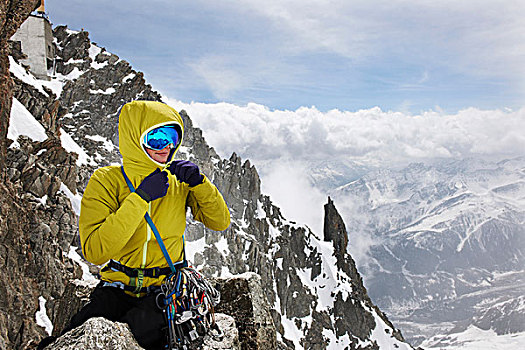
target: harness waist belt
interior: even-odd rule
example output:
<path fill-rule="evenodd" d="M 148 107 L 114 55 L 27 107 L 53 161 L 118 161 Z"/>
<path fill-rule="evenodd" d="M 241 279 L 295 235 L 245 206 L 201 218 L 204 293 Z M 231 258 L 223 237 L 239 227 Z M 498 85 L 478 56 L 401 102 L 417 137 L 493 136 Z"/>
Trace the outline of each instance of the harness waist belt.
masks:
<path fill-rule="evenodd" d="M 114 260 L 110 260 L 108 264 L 101 270 L 104 272 L 110 269 L 116 271 L 122 272 L 129 277 L 139 277 L 139 271 L 143 273 L 141 274 L 145 277 L 155 278 L 164 275 L 168 275 L 172 272 L 170 267 L 166 267 L 162 268 L 158 267 L 148 268 L 140 269 L 142 268 L 132 268 L 124 265 Z"/>
<path fill-rule="evenodd" d="M 148 294 L 153 293 L 155 293 L 161 290 L 161 286 L 153 286 L 143 287 L 137 290 L 137 288 L 135 287 L 126 285 L 121 282 L 110 282 L 102 281 L 102 287 L 112 287 L 117 288 L 137 294 L 144 293 Z"/>

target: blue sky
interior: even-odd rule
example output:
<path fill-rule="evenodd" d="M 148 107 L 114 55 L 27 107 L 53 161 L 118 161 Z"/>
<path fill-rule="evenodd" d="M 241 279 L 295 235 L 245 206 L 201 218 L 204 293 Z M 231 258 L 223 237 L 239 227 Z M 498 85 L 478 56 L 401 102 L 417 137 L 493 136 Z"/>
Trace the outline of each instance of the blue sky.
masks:
<path fill-rule="evenodd" d="M 186 102 L 196 101 L 210 103 L 223 101 L 239 105 L 255 102 L 273 109 L 296 109 L 302 106 L 315 106 L 322 111 L 334 109 L 353 111 L 378 106 L 382 109 L 412 113 L 440 109 L 450 113 L 469 107 L 484 109 L 518 109 L 524 106 L 525 84 L 525 2 L 521 0 L 462 0 L 359 1 L 267 0 L 219 1 L 153 0 L 147 1 L 47 0 L 46 8 L 54 25 L 66 24 L 73 30 L 88 30 L 92 40 L 131 63 L 136 70 L 143 71 L 149 83 L 166 96 Z"/>

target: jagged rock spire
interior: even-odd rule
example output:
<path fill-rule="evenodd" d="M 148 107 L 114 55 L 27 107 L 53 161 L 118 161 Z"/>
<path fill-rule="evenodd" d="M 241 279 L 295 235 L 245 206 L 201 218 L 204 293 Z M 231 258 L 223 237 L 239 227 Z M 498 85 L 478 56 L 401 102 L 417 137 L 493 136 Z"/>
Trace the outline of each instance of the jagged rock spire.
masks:
<path fill-rule="evenodd" d="M 333 202 L 329 196 L 328 199 L 328 203 L 324 205 L 325 216 L 324 223 L 324 240 L 328 242 L 333 242 L 335 252 L 337 259 L 337 266 L 343 270 L 346 264 L 345 259 L 346 251 L 348 243 L 348 237 L 345 225 L 341 216 L 337 211 Z"/>

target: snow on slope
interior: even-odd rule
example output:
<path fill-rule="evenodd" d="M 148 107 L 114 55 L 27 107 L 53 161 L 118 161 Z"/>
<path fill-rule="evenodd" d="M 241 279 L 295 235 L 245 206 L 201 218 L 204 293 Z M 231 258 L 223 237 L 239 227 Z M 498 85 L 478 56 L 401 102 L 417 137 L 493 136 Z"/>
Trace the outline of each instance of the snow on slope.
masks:
<path fill-rule="evenodd" d="M 62 88 L 62 82 L 56 80 L 52 80 L 48 81 L 38 79 L 28 72 L 9 55 L 10 68 L 10 72 L 14 74 L 15 77 L 30 85 L 34 87 L 45 96 L 49 96 L 47 92 L 43 89 L 46 87 L 53 91 L 58 97 Z"/>
<path fill-rule="evenodd" d="M 61 135 L 60 137 L 62 145 L 68 152 L 73 152 L 78 154 L 79 156 L 77 160 L 77 165 L 82 166 L 80 165 L 87 164 L 96 165 L 96 163 L 86 152 L 83 148 L 79 145 L 73 139 L 65 130 L 61 128 Z"/>
<path fill-rule="evenodd" d="M 13 98 L 8 131 L 7 138 L 15 142 L 9 147 L 19 147 L 17 140 L 20 135 L 24 135 L 27 136 L 34 141 L 43 141 L 47 139 L 47 136 L 44 128 L 24 106 L 17 100 Z"/>
<path fill-rule="evenodd" d="M 508 334 L 499 336 L 492 330 L 483 330 L 474 326 L 470 326 L 463 332 L 439 336 L 428 340 L 422 343 L 420 346 L 427 350 L 514 350 L 523 349 L 525 342 L 525 332 L 513 334 Z M 439 342 L 435 340 L 439 338 Z"/>
<path fill-rule="evenodd" d="M 47 139 L 44 127 L 36 119 L 19 101 L 13 98 L 13 102 L 10 117 L 10 122 L 8 130 L 7 138 L 14 141 L 10 147 L 19 147 L 19 145 L 16 141 L 19 136 L 23 135 L 27 136 L 33 140 L 41 142 Z M 61 142 L 63 147 L 69 152 L 73 152 L 78 154 L 77 165 L 81 165 L 90 163 L 94 164 L 91 158 L 71 137 L 65 130 L 61 129 Z"/>
<path fill-rule="evenodd" d="M 19 135 L 26 135 L 34 141 L 43 141 L 47 139 L 44 127 L 40 123 L 15 97 L 13 101 L 7 137 L 15 142 L 10 147 L 20 147 L 16 141 Z M 60 95 L 63 86 L 68 79 L 66 76 L 48 81 L 38 79 L 28 72 L 10 56 L 10 72 L 24 82 L 34 87 L 45 96 L 49 96 L 42 87 L 50 88 L 55 94 Z M 61 135 L 60 137 L 62 145 L 68 152 L 73 152 L 78 154 L 77 165 L 81 166 L 85 164 L 97 165 L 94 161 L 79 144 L 75 142 L 72 138 L 65 130 L 61 128 Z"/>

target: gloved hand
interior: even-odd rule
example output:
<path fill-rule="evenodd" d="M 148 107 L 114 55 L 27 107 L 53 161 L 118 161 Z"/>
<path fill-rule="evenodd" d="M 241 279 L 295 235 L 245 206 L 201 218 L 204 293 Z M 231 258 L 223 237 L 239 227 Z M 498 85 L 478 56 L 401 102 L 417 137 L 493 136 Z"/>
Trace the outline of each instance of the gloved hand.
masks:
<path fill-rule="evenodd" d="M 149 202 L 162 197 L 166 195 L 169 186 L 167 173 L 157 168 L 157 169 L 147 176 L 138 187 L 135 192 L 143 199 L 148 202 Z"/>
<path fill-rule="evenodd" d="M 191 188 L 203 182 L 204 178 L 202 174 L 201 174 L 197 165 L 189 161 L 183 160 L 176 160 L 171 163 L 168 169 L 172 174 L 176 176 L 179 181 L 187 183 Z"/>

